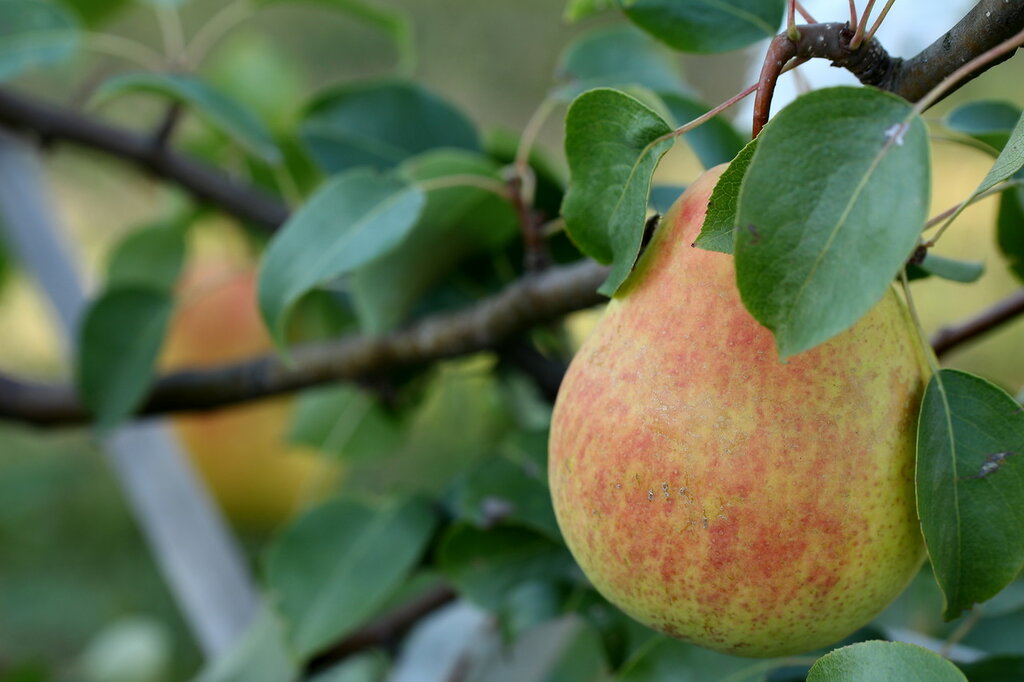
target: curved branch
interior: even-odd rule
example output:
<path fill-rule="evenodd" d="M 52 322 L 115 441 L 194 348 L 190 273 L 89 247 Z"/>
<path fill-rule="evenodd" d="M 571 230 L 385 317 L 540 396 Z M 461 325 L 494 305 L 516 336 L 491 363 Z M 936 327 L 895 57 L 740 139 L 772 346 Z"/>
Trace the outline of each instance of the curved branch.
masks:
<path fill-rule="evenodd" d="M 520 280 L 496 295 L 461 311 L 430 317 L 404 330 L 382 337 L 352 336 L 332 342 L 301 346 L 292 351 L 292 361 L 287 363 L 274 354 L 214 369 L 173 372 L 157 380 L 149 396 L 137 414 L 144 415 L 193 410 L 207 410 L 276 395 L 326 383 L 379 376 L 400 367 L 413 366 L 501 347 L 505 342 L 533 327 L 555 320 L 568 313 L 598 304 L 605 299 L 595 291 L 607 274 L 607 269 L 590 261 L 556 268 Z M 44 426 L 87 422 L 90 417 L 71 386 L 35 384 L 0 377 L 0 416 Z"/>
<path fill-rule="evenodd" d="M 159 134 L 154 138 L 102 122 L 73 111 L 68 111 L 27 96 L 0 89 L 0 125 L 14 129 L 35 132 L 44 143 L 52 141 L 65 141 L 101 151 L 133 163 L 156 176 L 173 182 L 189 192 L 200 201 L 208 202 L 239 218 L 269 229 L 277 228 L 289 216 L 288 208 L 273 197 L 254 187 L 236 182 L 212 167 L 169 149 L 163 144 Z"/>

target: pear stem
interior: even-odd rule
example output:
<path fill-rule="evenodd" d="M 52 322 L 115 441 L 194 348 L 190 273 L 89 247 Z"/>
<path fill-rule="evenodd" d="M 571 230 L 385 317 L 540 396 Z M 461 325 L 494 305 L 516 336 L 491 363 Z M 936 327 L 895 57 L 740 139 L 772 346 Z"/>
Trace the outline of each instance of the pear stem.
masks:
<path fill-rule="evenodd" d="M 938 373 L 940 369 L 935 353 L 932 351 L 922 324 L 909 286 L 909 282 L 907 277 L 906 268 L 900 270 L 900 280 L 904 296 L 921 345 L 925 350 L 925 354 L 930 368 L 933 373 Z"/>

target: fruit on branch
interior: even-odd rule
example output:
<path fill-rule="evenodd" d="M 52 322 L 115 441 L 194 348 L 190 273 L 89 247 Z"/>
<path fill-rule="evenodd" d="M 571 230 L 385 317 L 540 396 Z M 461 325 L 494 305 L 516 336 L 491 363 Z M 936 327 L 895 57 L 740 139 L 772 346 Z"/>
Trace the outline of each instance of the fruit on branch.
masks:
<path fill-rule="evenodd" d="M 557 398 L 550 435 L 549 477 L 558 523 L 581 568 L 601 593 L 637 620 L 673 636 L 733 655 L 767 657 L 808 651 L 835 642 L 869 621 L 903 590 L 923 558 L 913 487 L 916 417 L 927 374 L 927 362 L 903 304 L 892 290 L 860 323 L 825 344 L 780 363 L 770 334 L 743 307 L 736 288 L 732 256 L 692 248 L 721 167 L 704 174 L 670 210 L 633 274 L 574 359 Z"/>
<path fill-rule="evenodd" d="M 336 480 L 336 465 L 309 449 L 285 444 L 293 400 L 287 397 L 263 400 L 238 407 L 174 417 L 173 426 L 193 462 L 228 516 L 238 523 L 254 527 L 269 527 L 289 517 L 302 502 L 316 498 Z M 251 265 L 241 265 L 225 260 L 203 260 L 188 269 L 178 289 L 178 306 L 164 345 L 162 364 L 164 370 L 211 367 L 273 351 L 272 345 L 259 316 L 256 301 L 257 273 Z"/>

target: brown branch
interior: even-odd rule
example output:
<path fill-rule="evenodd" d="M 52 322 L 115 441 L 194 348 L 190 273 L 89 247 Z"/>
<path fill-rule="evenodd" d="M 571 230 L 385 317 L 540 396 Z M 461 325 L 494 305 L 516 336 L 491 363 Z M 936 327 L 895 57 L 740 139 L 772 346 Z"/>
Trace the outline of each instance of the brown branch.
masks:
<path fill-rule="evenodd" d="M 289 392 L 326 383 L 377 377 L 401 367 L 414 366 L 500 347 L 507 341 L 529 329 L 555 320 L 568 313 L 598 304 L 604 299 L 595 291 L 607 274 L 607 269 L 590 261 L 556 268 L 519 280 L 498 294 L 459 312 L 431 317 L 393 334 L 381 337 L 353 336 L 330 342 L 298 347 L 292 351 L 292 362 L 286 362 L 274 354 L 208 370 L 179 371 L 159 378 L 138 414 L 144 415 L 193 410 L 207 410 Z M 0 376 L 0 417 L 42 425 L 81 423 L 90 419 L 71 386 L 33 384 Z"/>
<path fill-rule="evenodd" d="M 898 95 L 911 102 L 917 102 L 958 68 L 1018 33 L 1024 26 L 1024 3 L 999 0 L 982 0 L 949 31 L 917 55 L 907 60 L 891 57 L 875 38 L 854 49 L 850 45 L 855 33 L 847 23 L 828 23 L 797 26 L 798 38 L 794 41 L 784 32 L 771 42 L 763 65 L 755 107 L 753 133 L 755 137 L 767 121 L 775 84 L 782 69 L 789 60 L 796 57 L 829 59 L 833 65 L 850 70 L 864 85 L 871 85 Z M 942 96 L 947 96 L 970 80 L 1012 56 L 1011 52 L 973 71 Z"/>
<path fill-rule="evenodd" d="M 937 356 L 941 357 L 967 342 L 972 340 L 983 334 L 993 330 L 1014 319 L 1024 313 L 1024 288 L 999 301 L 976 316 L 957 325 L 940 329 L 932 338 L 931 344 Z"/>
<path fill-rule="evenodd" d="M 323 671 L 332 665 L 356 653 L 373 648 L 386 648 L 394 646 L 419 620 L 454 600 L 457 595 L 450 587 L 442 584 L 397 607 L 315 657 L 306 667 L 306 675 L 312 676 Z"/>
<path fill-rule="evenodd" d="M 160 178 L 171 181 L 185 189 L 200 201 L 208 202 L 239 218 L 269 229 L 275 228 L 285 221 L 289 212 L 286 206 L 271 196 L 256 188 L 236 182 L 212 167 L 169 149 L 151 137 L 99 121 L 73 111 L 68 111 L 23 95 L 0 89 L 0 126 L 36 133 L 43 142 L 64 141 L 104 152 L 133 163 Z"/>

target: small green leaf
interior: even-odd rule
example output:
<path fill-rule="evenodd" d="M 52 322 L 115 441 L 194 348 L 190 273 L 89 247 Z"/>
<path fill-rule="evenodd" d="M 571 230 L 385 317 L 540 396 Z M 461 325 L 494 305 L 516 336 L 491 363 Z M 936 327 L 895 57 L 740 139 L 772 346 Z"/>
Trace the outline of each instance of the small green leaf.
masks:
<path fill-rule="evenodd" d="M 746 144 L 745 140 L 723 116 L 716 116 L 683 135 L 682 139 L 689 144 L 705 168 L 710 168 L 719 164 L 728 162 L 736 157 Z M 679 93 L 669 92 L 658 92 L 659 96 L 668 108 L 673 120 L 669 123 L 678 128 L 703 115 L 709 111 L 709 107 L 695 99 Z"/>
<path fill-rule="evenodd" d="M 738 287 L 745 306 L 759 322 L 773 331 L 780 356 L 785 358 L 814 347 L 851 326 L 880 300 L 914 249 L 927 216 L 930 187 L 930 162 L 927 129 L 905 100 L 874 89 L 838 87 L 811 92 L 784 109 L 764 128 L 739 192 L 735 251 Z"/>
<path fill-rule="evenodd" d="M 391 168 L 420 153 L 437 147 L 452 147 L 478 151 L 480 147 L 478 136 L 473 124 L 458 109 L 416 83 L 394 79 L 384 79 L 341 86 L 323 94 L 307 107 L 300 126 L 300 136 L 316 162 L 328 173 L 334 173 L 360 166 L 370 166 L 382 170 Z"/>
<path fill-rule="evenodd" d="M 878 682 L 885 680 L 904 682 L 967 682 L 967 678 L 951 662 L 928 650 L 915 645 L 898 642 L 871 641 L 855 644 L 833 651 L 819 659 L 811 669 L 806 682 Z"/>
<path fill-rule="evenodd" d="M 154 375 L 154 367 L 173 307 L 172 299 L 167 293 L 140 288 L 122 288 L 107 291 L 93 302 L 86 313 L 80 330 L 76 371 L 77 386 L 83 401 L 96 418 L 97 427 L 103 430 L 109 429 L 130 415 L 144 398 Z"/>
<path fill-rule="evenodd" d="M 730 254 L 734 252 L 735 234 L 737 222 L 737 207 L 742 183 L 757 146 L 757 139 L 753 139 L 741 150 L 720 177 L 718 182 L 711 195 L 701 231 L 695 241 L 694 246 L 707 250 Z"/>
<path fill-rule="evenodd" d="M 345 636 L 375 612 L 415 567 L 436 525 L 436 519 L 428 503 L 412 498 L 377 510 L 348 500 L 337 499 L 314 508 L 289 526 L 274 542 L 267 555 L 266 578 L 284 622 L 288 639 L 301 657 L 307 657 Z"/>
<path fill-rule="evenodd" d="M 263 607 L 246 630 L 230 648 L 205 666 L 201 673 L 193 682 L 296 682 L 300 676 L 298 664 L 288 650 L 279 618 L 271 609 Z"/>
<path fill-rule="evenodd" d="M 281 154 L 272 137 L 262 122 L 250 111 L 234 100 L 195 77 L 183 74 L 163 73 L 131 73 L 116 76 L 105 82 L 97 91 L 94 97 L 95 102 L 103 102 L 126 93 L 139 92 L 155 93 L 185 104 L 193 108 L 211 125 L 227 135 L 248 152 L 270 164 L 279 163 Z"/>
<path fill-rule="evenodd" d="M 999 247 L 1004 256 L 1011 271 L 1019 280 L 1024 281 L 1024 187 L 1020 186 L 1005 190 L 1001 195 L 997 218 L 997 239 Z"/>
<path fill-rule="evenodd" d="M 1024 112 L 1019 118 L 1006 143 L 999 154 L 993 166 L 971 196 L 971 198 L 986 191 L 1001 182 L 1008 179 L 1020 171 L 1024 165 Z"/>
<path fill-rule="evenodd" d="M 180 274 L 186 251 L 185 232 L 182 226 L 171 223 L 144 227 L 129 234 L 121 240 L 112 252 L 107 268 L 106 288 L 138 287 L 171 293 Z"/>
<path fill-rule="evenodd" d="M 921 407 L 917 452 L 917 507 L 933 570 L 945 597 L 944 617 L 951 620 L 976 603 L 985 602 L 1016 578 L 1024 566 L 1024 410 L 1009 394 L 983 379 L 957 370 L 941 370 L 931 378 Z"/>
<path fill-rule="evenodd" d="M 944 119 L 944 124 L 952 130 L 969 136 L 981 142 L 988 147 L 993 155 L 997 155 L 1004 147 L 1021 115 L 1021 109 L 1012 103 L 999 101 L 973 101 L 960 106 L 951 111 Z"/>
<path fill-rule="evenodd" d="M 333 178 L 318 190 L 314 196 L 293 215 L 271 241 L 265 253 L 260 272 L 259 293 L 260 309 L 276 343 L 283 348 L 288 314 L 298 299 L 315 287 L 367 264 L 389 252 L 401 243 L 415 223 L 425 202 L 423 192 L 393 175 L 381 175 L 369 169 L 357 169 Z"/>
<path fill-rule="evenodd" d="M 14 77 L 33 67 L 61 62 L 71 57 L 78 45 L 79 36 L 74 16 L 61 6 L 40 0 L 0 0 L 0 82 Z"/>
<path fill-rule="evenodd" d="M 613 9 L 617 7 L 616 0 L 568 0 L 563 17 L 570 22 L 575 22 L 599 13 Z"/>
<path fill-rule="evenodd" d="M 307 0 L 342 12 L 378 30 L 391 39 L 394 43 L 399 56 L 398 71 L 405 74 L 411 73 L 415 65 L 416 55 L 413 26 L 408 16 L 403 13 L 379 7 L 379 3 L 362 0 Z M 259 5 L 279 4 L 283 3 L 289 6 L 296 4 L 296 0 L 257 0 Z"/>
<path fill-rule="evenodd" d="M 673 48 L 684 52 L 717 53 L 733 50 L 775 35 L 782 21 L 786 0 L 634 0 L 625 7 L 626 16 L 636 24 Z"/>
<path fill-rule="evenodd" d="M 442 574 L 467 598 L 488 610 L 496 611 L 502 608 L 513 588 L 521 583 L 534 580 L 569 580 L 575 568 L 575 563 L 564 546 L 526 529 L 504 526 L 483 530 L 460 524 L 452 527 L 446 532 L 437 550 L 437 565 Z"/>
<path fill-rule="evenodd" d="M 612 263 L 612 272 L 599 290 L 606 295 L 613 295 L 627 278 L 639 253 L 652 175 L 659 160 L 672 145 L 674 139 L 665 137 L 672 131 L 663 119 L 637 100 L 616 90 L 598 89 L 583 94 L 570 105 L 566 120 L 566 153 L 570 167 L 571 181 L 562 209 L 569 235 L 581 251 L 602 263 Z"/>
<path fill-rule="evenodd" d="M 363 330 L 372 335 L 389 331 L 403 321 L 419 298 L 440 281 L 462 260 L 474 254 L 497 249 L 518 234 L 518 217 L 509 201 L 489 190 L 468 184 L 459 178 L 479 178 L 501 185 L 499 170 L 494 163 L 474 152 L 447 149 L 432 151 L 405 161 L 398 173 L 413 184 L 445 183 L 448 178 L 453 183 L 427 191 L 425 205 L 414 228 L 400 246 L 381 258 L 353 272 L 349 282 L 349 290 Z"/>
<path fill-rule="evenodd" d="M 984 272 L 984 263 L 980 262 L 951 259 L 929 252 L 920 265 L 907 265 L 907 275 L 910 280 L 920 279 L 932 275 L 944 279 L 964 283 L 970 283 L 979 279 Z"/>
<path fill-rule="evenodd" d="M 386 413 L 372 396 L 351 384 L 306 391 L 298 399 L 288 437 L 289 441 L 309 446 L 342 459 L 355 460 L 368 458 L 378 453 L 394 450 L 401 444 L 401 431 L 397 419 Z"/>
<path fill-rule="evenodd" d="M 637 29 L 627 25 L 612 25 L 587 32 L 574 40 L 562 53 L 556 73 L 556 79 L 563 84 L 556 88 L 554 95 L 560 100 L 568 102 L 585 91 L 599 87 L 616 88 L 632 85 L 639 85 L 654 91 L 674 92 L 682 89 L 682 79 L 677 62 L 668 50 Z"/>

